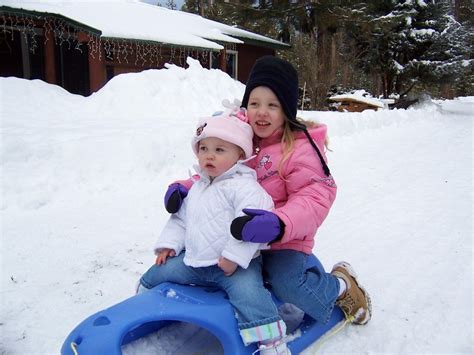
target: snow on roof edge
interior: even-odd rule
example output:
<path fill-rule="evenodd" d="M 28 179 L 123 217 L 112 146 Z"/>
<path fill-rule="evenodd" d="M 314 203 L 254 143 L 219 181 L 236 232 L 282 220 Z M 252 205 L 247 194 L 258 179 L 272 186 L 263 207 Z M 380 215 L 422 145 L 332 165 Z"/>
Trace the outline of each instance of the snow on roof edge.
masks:
<path fill-rule="evenodd" d="M 150 23 L 156 27 L 146 26 L 138 28 L 130 28 L 127 34 L 127 26 L 119 26 L 106 18 L 111 14 L 105 16 L 100 13 L 91 15 L 89 11 L 84 11 L 89 5 L 97 8 L 101 3 L 90 2 L 74 3 L 68 2 L 26 1 L 0 0 L 0 9 L 11 11 L 17 11 L 29 14 L 60 18 L 73 25 L 91 32 L 105 39 L 124 39 L 149 42 L 154 42 L 165 45 L 176 45 L 185 47 L 200 48 L 214 50 L 221 50 L 225 47 L 221 43 L 230 43 L 237 44 L 249 42 L 257 43 L 262 46 L 281 48 L 290 47 L 287 44 L 258 34 L 204 18 L 198 15 L 151 5 L 139 2 L 127 1 L 117 1 L 113 3 L 107 3 L 108 8 L 114 4 L 118 5 L 109 11 L 122 11 L 121 15 L 124 16 L 124 11 L 128 17 L 132 13 L 137 18 L 145 15 Z M 173 16 L 173 26 L 184 16 L 192 16 L 192 25 L 180 27 L 179 33 L 169 25 L 170 35 L 165 31 L 166 25 L 158 26 L 154 22 L 163 22 Z M 150 22 L 150 18 L 157 19 Z"/>
<path fill-rule="evenodd" d="M 15 13 L 15 10 L 19 10 L 18 13 L 21 14 L 27 13 L 33 15 L 33 16 L 46 15 L 68 21 L 72 24 L 89 31 L 95 34 L 101 35 L 101 30 L 71 18 L 59 13 L 53 12 L 43 11 L 39 11 L 21 7 L 16 7 L 9 5 L 4 5 L 0 0 L 0 11 L 7 11 L 11 13 Z"/>

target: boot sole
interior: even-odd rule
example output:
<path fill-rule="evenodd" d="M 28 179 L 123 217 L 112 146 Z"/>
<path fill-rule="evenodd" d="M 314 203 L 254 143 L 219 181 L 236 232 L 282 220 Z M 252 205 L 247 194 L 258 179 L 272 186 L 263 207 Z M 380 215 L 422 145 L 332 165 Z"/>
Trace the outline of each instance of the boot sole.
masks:
<path fill-rule="evenodd" d="M 339 266 L 348 271 L 349 275 L 354 279 L 358 287 L 359 287 L 366 298 L 367 302 L 368 311 L 365 316 L 362 320 L 353 322 L 353 324 L 362 325 L 363 325 L 367 324 L 370 320 L 372 315 L 372 309 L 371 298 L 369 294 L 362 285 L 359 284 L 357 274 L 350 264 L 347 262 L 337 262 L 339 263 L 335 264 L 333 268 L 335 268 Z"/>

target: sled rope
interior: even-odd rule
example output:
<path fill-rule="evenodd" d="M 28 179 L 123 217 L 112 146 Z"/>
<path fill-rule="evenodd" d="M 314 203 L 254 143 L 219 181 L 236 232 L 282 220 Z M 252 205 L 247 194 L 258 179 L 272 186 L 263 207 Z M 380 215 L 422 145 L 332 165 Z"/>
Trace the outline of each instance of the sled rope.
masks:
<path fill-rule="evenodd" d="M 78 351 L 77 350 L 77 344 L 75 342 L 71 342 L 70 346 L 74 354 L 75 355 L 79 355 Z"/>
<path fill-rule="evenodd" d="M 348 324 L 352 323 L 352 322 L 354 318 L 352 315 L 351 317 L 347 317 L 344 321 L 342 321 L 331 330 L 320 338 L 320 339 L 317 343 L 315 348 L 314 351 L 317 352 L 321 346 L 323 344 L 330 338 L 335 335 L 339 332 Z"/>

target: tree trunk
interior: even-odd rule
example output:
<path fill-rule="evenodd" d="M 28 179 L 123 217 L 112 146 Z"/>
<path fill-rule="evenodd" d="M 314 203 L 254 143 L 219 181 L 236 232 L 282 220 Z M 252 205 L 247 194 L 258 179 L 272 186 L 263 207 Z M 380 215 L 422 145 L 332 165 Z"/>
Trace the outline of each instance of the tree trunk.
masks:
<path fill-rule="evenodd" d="M 337 54 L 337 42 L 336 37 L 335 35 L 331 35 L 331 59 L 329 63 L 328 64 L 330 67 L 330 73 L 329 82 L 332 84 L 333 81 L 336 76 L 338 65 L 339 67 L 339 62 Z"/>

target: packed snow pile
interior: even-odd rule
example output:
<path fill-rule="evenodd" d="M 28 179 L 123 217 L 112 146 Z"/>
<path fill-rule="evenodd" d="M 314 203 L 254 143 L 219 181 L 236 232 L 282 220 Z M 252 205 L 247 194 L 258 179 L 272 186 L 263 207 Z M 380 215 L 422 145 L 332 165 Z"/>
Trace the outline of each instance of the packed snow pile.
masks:
<path fill-rule="evenodd" d="M 2 196 L 0 208 L 2 228 L 1 330 L 0 349 L 4 354 L 57 354 L 68 333 L 85 318 L 132 295 L 138 279 L 154 260 L 152 249 L 156 238 L 168 216 L 163 206 L 163 198 L 167 185 L 176 179 L 187 177 L 195 160 L 189 143 L 199 117 L 221 109 L 222 99 L 241 98 L 245 87 L 220 71 L 203 69 L 192 60 L 188 69 L 173 67 L 117 76 L 97 93 L 87 98 L 70 94 L 59 88 L 42 82 L 1 77 L 1 152 Z M 366 111 L 361 113 L 299 112 L 301 117 L 326 123 L 329 129 L 329 166 L 339 188 L 335 204 L 317 236 L 314 251 L 327 269 L 341 259 L 351 262 L 373 299 L 373 319 L 366 327 L 349 326 L 327 341 L 317 352 L 323 353 L 445 353 L 468 354 L 473 353 L 472 316 L 472 118 L 474 97 L 446 101 L 428 102 L 407 110 Z M 177 348 L 198 351 L 198 342 L 186 341 L 197 333 L 187 325 L 179 325 L 127 346 L 126 353 L 173 353 Z M 309 348 L 304 354 L 314 354 L 316 349 Z"/>

